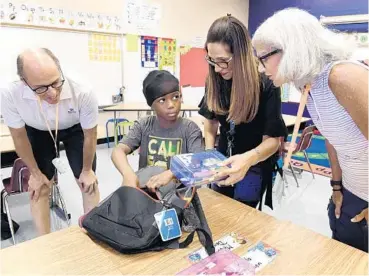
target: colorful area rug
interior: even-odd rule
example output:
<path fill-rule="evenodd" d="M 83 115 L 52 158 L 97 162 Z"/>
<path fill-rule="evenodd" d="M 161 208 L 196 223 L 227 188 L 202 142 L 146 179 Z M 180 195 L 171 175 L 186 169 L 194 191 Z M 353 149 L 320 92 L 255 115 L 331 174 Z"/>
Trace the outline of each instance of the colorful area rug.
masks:
<path fill-rule="evenodd" d="M 308 155 L 314 173 L 328 177 L 331 177 L 331 171 L 328 156 L 325 145 L 325 138 L 320 135 L 314 135 L 310 147 L 306 151 Z M 291 162 L 294 167 L 300 168 L 306 171 L 310 171 L 308 164 L 305 159 L 303 151 L 292 156 L 292 160 Z M 288 141 L 290 141 L 292 135 L 289 134 Z M 299 141 L 299 135 L 297 142 Z"/>

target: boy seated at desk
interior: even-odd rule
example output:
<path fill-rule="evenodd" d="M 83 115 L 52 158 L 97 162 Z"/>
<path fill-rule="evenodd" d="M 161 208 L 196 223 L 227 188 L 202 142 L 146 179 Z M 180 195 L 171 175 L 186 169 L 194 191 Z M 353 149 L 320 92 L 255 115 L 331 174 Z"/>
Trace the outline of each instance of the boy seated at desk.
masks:
<path fill-rule="evenodd" d="M 160 166 L 166 168 L 166 171 L 151 178 L 148 182 L 146 186 L 152 191 L 161 186 L 168 184 L 175 177 L 169 169 L 170 157 L 179 154 L 200 152 L 204 150 L 202 133 L 197 124 L 190 120 L 178 116 L 181 108 L 181 101 L 182 97 L 179 87 L 179 80 L 166 70 L 154 70 L 149 73 L 143 82 L 143 93 L 149 106 L 155 111 L 156 115 L 144 118 L 135 123 L 133 127 L 116 148 L 112 151 L 112 160 L 115 166 L 122 175 L 124 179 L 124 185 L 134 186 L 139 187 L 138 178 L 128 162 L 127 155 L 133 152 L 140 147 L 139 165 L 139 169 L 149 166 Z"/>

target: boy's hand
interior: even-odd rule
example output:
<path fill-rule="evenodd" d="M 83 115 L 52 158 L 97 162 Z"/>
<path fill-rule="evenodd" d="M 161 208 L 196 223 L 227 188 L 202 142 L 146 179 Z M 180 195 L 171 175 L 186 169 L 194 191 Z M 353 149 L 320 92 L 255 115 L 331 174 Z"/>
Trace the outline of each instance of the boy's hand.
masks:
<path fill-rule="evenodd" d="M 169 170 L 166 171 L 160 174 L 154 176 L 150 178 L 150 179 L 146 185 L 148 189 L 152 192 L 155 192 L 156 189 L 160 187 L 168 184 L 174 177 L 173 173 Z"/>
<path fill-rule="evenodd" d="M 139 181 L 137 176 L 134 172 L 133 174 L 129 174 L 124 176 L 122 186 L 139 187 Z"/>

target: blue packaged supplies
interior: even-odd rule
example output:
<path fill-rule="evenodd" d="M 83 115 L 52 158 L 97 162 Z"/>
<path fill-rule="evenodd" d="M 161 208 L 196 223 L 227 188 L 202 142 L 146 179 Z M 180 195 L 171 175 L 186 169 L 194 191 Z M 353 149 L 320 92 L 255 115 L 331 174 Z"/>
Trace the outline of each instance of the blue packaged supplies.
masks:
<path fill-rule="evenodd" d="M 215 150 L 209 150 L 204 152 L 196 153 L 182 154 L 173 156 L 171 159 L 170 169 L 179 181 L 186 186 L 203 185 L 209 184 L 215 182 L 215 180 L 219 181 L 222 179 L 214 179 L 214 175 L 216 171 L 220 171 L 223 167 L 219 166 L 221 162 L 227 159 L 224 155 L 219 152 Z"/>

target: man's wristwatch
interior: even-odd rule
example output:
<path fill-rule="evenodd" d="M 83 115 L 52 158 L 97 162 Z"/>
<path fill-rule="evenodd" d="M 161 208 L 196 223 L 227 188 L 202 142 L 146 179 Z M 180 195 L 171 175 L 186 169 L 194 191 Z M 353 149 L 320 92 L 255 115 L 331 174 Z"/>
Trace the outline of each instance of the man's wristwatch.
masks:
<path fill-rule="evenodd" d="M 330 183 L 333 189 L 333 191 L 341 191 L 342 189 L 342 180 L 337 180 L 339 181 L 335 180 L 330 180 Z M 334 188 L 334 186 L 339 186 L 339 188 Z"/>

